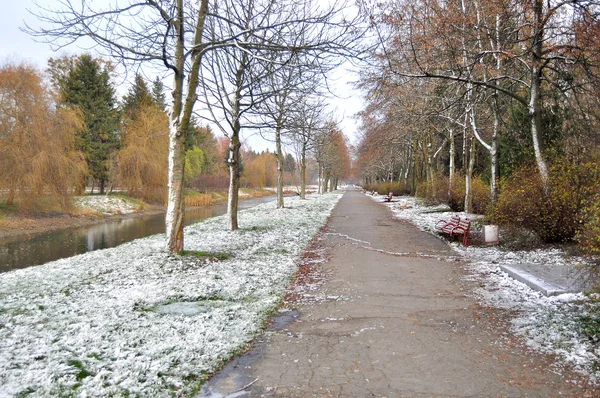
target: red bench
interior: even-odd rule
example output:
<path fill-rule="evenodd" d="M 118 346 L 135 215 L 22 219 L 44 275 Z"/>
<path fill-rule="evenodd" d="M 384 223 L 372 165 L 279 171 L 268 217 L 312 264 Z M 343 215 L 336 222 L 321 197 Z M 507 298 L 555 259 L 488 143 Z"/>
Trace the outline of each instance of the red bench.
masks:
<path fill-rule="evenodd" d="M 392 201 L 393 193 L 391 192 L 389 192 L 387 196 L 384 197 L 384 201 L 386 202 L 390 202 Z"/>
<path fill-rule="evenodd" d="M 450 236 L 463 236 L 462 243 L 466 247 L 468 243 L 468 237 L 470 229 L 471 224 L 471 220 L 467 218 L 462 218 L 457 215 L 453 215 L 449 221 L 441 220 L 436 223 L 435 228 L 440 232 L 448 234 Z"/>

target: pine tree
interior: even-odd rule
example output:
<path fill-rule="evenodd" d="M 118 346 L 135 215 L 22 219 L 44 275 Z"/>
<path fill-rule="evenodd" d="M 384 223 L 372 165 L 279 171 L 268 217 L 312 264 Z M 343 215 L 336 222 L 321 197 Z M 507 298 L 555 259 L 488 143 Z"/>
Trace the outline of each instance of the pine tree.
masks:
<path fill-rule="evenodd" d="M 152 95 L 154 103 L 158 105 L 160 109 L 164 112 L 166 112 L 166 98 L 164 92 L 164 85 L 162 81 L 161 81 L 157 76 L 152 85 Z"/>
<path fill-rule="evenodd" d="M 143 107 L 149 106 L 155 103 L 155 99 L 153 93 L 150 92 L 146 83 L 140 74 L 136 74 L 134 83 L 127 93 L 123 98 L 122 109 L 125 116 L 130 119 L 134 119 L 137 112 Z"/>
<path fill-rule="evenodd" d="M 61 91 L 64 103 L 76 107 L 83 113 L 84 127 L 79 133 L 76 141 L 77 149 L 85 153 L 89 173 L 95 182 L 99 183 L 101 193 L 103 193 L 108 177 L 109 158 L 112 152 L 118 148 L 118 138 L 117 131 L 119 120 L 119 115 L 116 106 L 115 91 L 110 81 L 110 65 L 105 64 L 93 58 L 88 54 L 83 54 L 76 60 L 74 68 L 70 70 L 64 82 L 64 86 Z"/>

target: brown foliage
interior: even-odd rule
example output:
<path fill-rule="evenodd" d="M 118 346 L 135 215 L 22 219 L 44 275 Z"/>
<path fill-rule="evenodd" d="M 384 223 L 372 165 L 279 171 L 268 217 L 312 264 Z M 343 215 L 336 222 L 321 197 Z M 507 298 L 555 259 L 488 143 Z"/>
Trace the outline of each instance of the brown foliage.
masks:
<path fill-rule="evenodd" d="M 168 151 L 168 118 L 166 114 L 155 106 L 147 106 L 139 110 L 134 120 L 128 120 L 123 131 L 122 148 L 118 155 L 119 182 L 132 196 L 155 202 L 165 202 L 167 193 Z"/>
<path fill-rule="evenodd" d="M 86 171 L 84 156 L 75 150 L 74 143 L 75 134 L 82 127 L 82 120 L 79 114 L 72 110 L 59 107 L 52 103 L 50 95 L 42 84 L 40 74 L 32 67 L 24 64 L 14 65 L 9 64 L 0 68 L 0 189 L 8 191 L 7 205 L 11 205 L 14 199 L 18 200 L 19 208 L 24 211 L 30 211 L 38 206 L 41 199 L 50 207 L 64 209 L 70 205 L 68 197 L 73 194 Z"/>
<path fill-rule="evenodd" d="M 582 163 L 575 165 L 564 162 L 551 166 L 550 173 L 549 192 L 545 194 L 540 180 L 533 167 L 524 167 L 512 175 L 510 179 L 504 182 L 493 212 L 492 217 L 496 222 L 524 227 L 537 233 L 547 243 L 569 241 L 573 239 L 580 228 L 584 209 L 592 203 L 600 185 L 600 165 L 596 162 Z"/>

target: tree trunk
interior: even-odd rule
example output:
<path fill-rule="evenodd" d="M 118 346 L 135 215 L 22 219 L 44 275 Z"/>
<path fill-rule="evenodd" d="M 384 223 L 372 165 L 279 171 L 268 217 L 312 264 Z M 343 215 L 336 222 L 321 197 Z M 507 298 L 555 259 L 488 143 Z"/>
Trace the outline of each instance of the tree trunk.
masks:
<path fill-rule="evenodd" d="M 100 187 L 99 185 L 100 190 L 100 194 L 104 194 L 105 192 L 105 181 L 106 180 L 102 179 L 100 181 Z"/>
<path fill-rule="evenodd" d="M 543 21 L 543 4 L 542 0 L 534 0 L 534 22 L 533 26 L 534 32 L 533 39 L 531 67 L 530 102 L 528 108 L 531 126 L 531 133 L 535 157 L 543 188 L 546 194 L 548 190 L 548 173 L 547 166 L 542 154 L 540 142 L 540 137 L 542 129 L 541 116 L 541 97 L 540 92 L 542 69 L 542 60 L 543 40 L 544 32 L 542 27 Z"/>
<path fill-rule="evenodd" d="M 318 194 L 322 194 L 322 172 L 323 174 L 322 167 L 322 166 L 319 162 L 318 164 L 318 171 L 317 175 L 318 191 L 317 189 Z"/>
<path fill-rule="evenodd" d="M 475 163 L 475 142 L 472 136 L 468 139 L 469 148 L 468 155 L 469 153 L 468 166 L 465 175 L 465 188 L 464 211 L 467 213 L 473 213 L 472 202 L 472 179 L 473 171 Z"/>
<path fill-rule="evenodd" d="M 184 204 L 183 196 L 184 192 L 183 183 L 185 160 L 185 133 L 188 127 L 195 102 L 201 56 L 200 52 L 205 19 L 208 9 L 208 0 L 201 0 L 199 7 L 193 42 L 196 47 L 192 52 L 185 102 L 183 96 L 185 60 L 184 52 L 185 46 L 185 36 L 183 0 L 177 0 L 175 5 L 177 17 L 172 23 L 177 34 L 175 55 L 174 82 L 172 93 L 173 100 L 169 123 L 169 164 L 167 210 L 165 219 L 167 240 L 166 245 L 169 252 L 176 253 L 184 249 L 183 230 Z"/>
<path fill-rule="evenodd" d="M 498 108 L 497 93 L 496 91 L 493 100 L 493 111 L 494 115 L 493 128 L 492 138 L 490 151 L 491 161 L 491 168 L 490 191 L 490 198 L 492 202 L 495 202 L 497 194 L 498 165 L 498 141 L 500 133 L 500 117 Z"/>
<path fill-rule="evenodd" d="M 449 171 L 448 194 L 448 198 L 451 199 L 452 195 L 452 191 L 454 179 L 455 169 L 455 142 L 454 131 L 450 129 L 449 134 Z"/>
<path fill-rule="evenodd" d="M 277 169 L 277 208 L 284 208 L 283 185 L 283 155 L 281 145 L 281 125 L 278 123 L 276 127 L 275 135 L 276 147 Z"/>
<path fill-rule="evenodd" d="M 228 228 L 233 231 L 238 229 L 238 206 L 239 198 L 240 176 L 240 149 L 241 145 L 239 137 L 240 127 L 238 118 L 234 123 L 234 131 L 231 137 L 230 141 L 228 165 L 229 165 L 230 179 L 228 201 Z"/>
<path fill-rule="evenodd" d="M 228 228 L 233 231 L 238 229 L 238 213 L 239 191 L 240 180 L 239 163 L 239 138 L 237 135 L 232 137 L 230 149 L 229 170 L 230 174 L 230 178 L 228 200 Z"/>
<path fill-rule="evenodd" d="M 302 146 L 301 157 L 300 171 L 301 177 L 301 181 L 300 198 L 302 199 L 306 199 L 306 145 L 304 142 Z"/>
<path fill-rule="evenodd" d="M 171 127 L 172 131 L 169 135 L 169 185 L 166 217 L 167 231 L 167 247 L 170 252 L 175 253 L 182 251 L 184 246 L 183 236 L 184 216 L 184 206 L 183 195 L 184 191 L 183 184 L 185 161 L 185 135 L 180 133 L 177 120 L 171 120 Z"/>
<path fill-rule="evenodd" d="M 10 188 L 9 193 L 6 203 L 7 206 L 12 206 L 14 201 L 15 193 L 15 189 L 11 189 Z"/>

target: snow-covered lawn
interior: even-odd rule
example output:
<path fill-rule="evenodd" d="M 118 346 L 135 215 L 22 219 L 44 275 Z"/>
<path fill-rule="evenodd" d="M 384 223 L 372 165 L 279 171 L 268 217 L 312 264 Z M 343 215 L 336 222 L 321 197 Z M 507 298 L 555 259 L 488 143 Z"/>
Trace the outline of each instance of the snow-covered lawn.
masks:
<path fill-rule="evenodd" d="M 242 347 L 260 330 L 268 315 L 277 306 L 296 267 L 296 261 L 327 218 L 341 194 L 328 194 L 301 201 L 295 198 L 286 198 L 286 209 L 276 209 L 273 202 L 242 211 L 239 217 L 241 229 L 234 232 L 227 231 L 225 217 L 217 217 L 185 228 L 185 250 L 230 254 L 231 258 L 224 260 L 206 260 L 195 256 L 177 257 L 163 251 L 164 234 L 133 241 L 115 248 L 90 252 L 82 255 L 0 275 L 0 396 L 127 396 L 160 397 L 192 394 L 207 374 Z"/>
<path fill-rule="evenodd" d="M 591 376 L 593 381 L 600 379 L 600 310 L 597 305 L 581 294 L 567 294 L 551 297 L 547 297 L 510 277 L 499 268 L 500 264 L 508 265 L 521 263 L 540 264 L 548 266 L 559 265 L 567 265 L 575 269 L 585 260 L 569 255 L 559 248 L 528 251 L 512 251 L 496 247 L 469 246 L 464 248 L 459 242 L 453 242 L 451 247 L 467 260 L 469 274 L 468 279 L 474 282 L 476 297 L 483 305 L 514 310 L 519 314 L 512 322 L 512 330 L 522 337 L 528 346 L 539 351 L 556 354 L 566 363 Z M 448 219 L 453 214 L 447 206 L 426 206 L 412 197 L 401 197 L 408 204 L 407 208 L 401 208 L 399 201 L 388 203 L 396 217 L 411 221 L 423 230 L 434 233 L 435 223 L 441 219 Z M 465 213 L 461 215 L 474 219 L 481 217 Z M 382 201 L 382 197 L 374 196 L 373 200 Z"/>
<path fill-rule="evenodd" d="M 98 195 L 86 195 L 73 198 L 73 204 L 77 207 L 95 212 L 107 214 L 127 214 L 132 213 L 140 209 L 140 203 L 130 198 L 116 196 Z"/>

